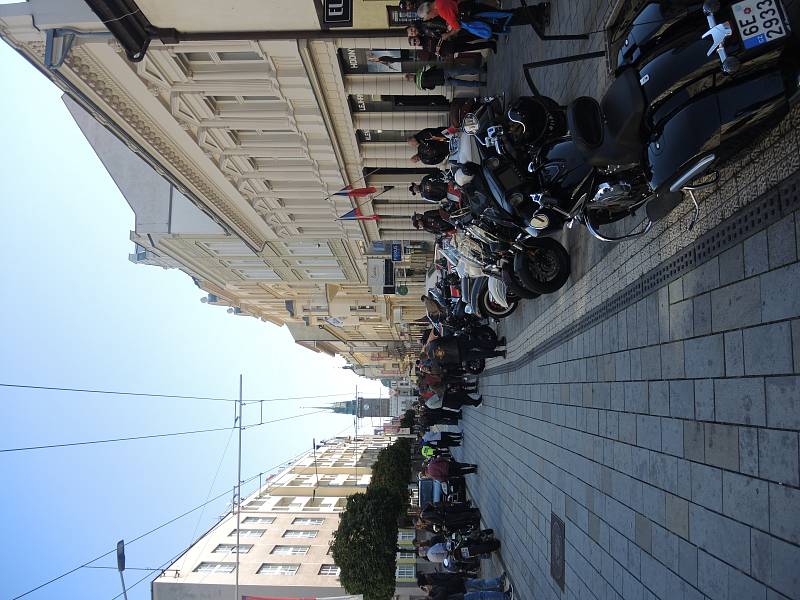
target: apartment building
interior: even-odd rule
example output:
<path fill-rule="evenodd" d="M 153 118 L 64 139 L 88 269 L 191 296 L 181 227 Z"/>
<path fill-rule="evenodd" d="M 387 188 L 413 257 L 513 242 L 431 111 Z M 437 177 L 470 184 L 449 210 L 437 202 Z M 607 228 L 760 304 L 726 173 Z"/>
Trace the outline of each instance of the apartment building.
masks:
<path fill-rule="evenodd" d="M 431 170 L 413 162 L 405 137 L 424 127 L 446 125 L 453 88 L 420 91 L 403 76 L 424 64 L 407 44 L 402 27 L 411 18 L 386 0 L 281 0 L 220 3 L 209 0 L 32 0 L 0 6 L 0 36 L 64 91 L 71 111 L 88 137 L 100 140 L 90 121 L 120 141 L 121 146 L 158 175 L 149 186 L 140 185 L 118 148 L 105 161 L 137 214 L 131 261 L 185 271 L 207 294 L 207 303 L 228 306 L 233 313 L 287 326 L 297 342 L 313 350 L 343 355 L 359 375 L 387 379 L 401 378 L 419 345 L 417 319 L 424 316 L 419 300 L 432 256 L 430 235 L 413 229 L 408 216 L 430 207 L 408 193 L 408 185 Z M 356 197 L 337 193 L 346 188 L 374 188 L 374 193 Z M 339 219 L 356 210 L 362 219 Z M 100 156 L 111 144 L 94 145 Z M 397 61 L 384 65 L 380 56 Z"/>
<path fill-rule="evenodd" d="M 372 466 L 379 451 L 393 441 L 392 437 L 384 435 L 327 439 L 288 466 L 243 500 L 240 515 L 230 512 L 161 574 L 152 584 L 152 600 L 215 600 L 232 598 L 238 570 L 240 598 L 321 598 L 347 595 L 338 580 L 339 570 L 328 551 L 348 495 L 362 491 L 370 483 Z M 416 584 L 417 560 L 412 543 L 414 536 L 413 529 L 400 529 L 397 545 L 407 550 L 398 552 L 396 562 L 397 600 L 419 600 L 424 596 Z"/>

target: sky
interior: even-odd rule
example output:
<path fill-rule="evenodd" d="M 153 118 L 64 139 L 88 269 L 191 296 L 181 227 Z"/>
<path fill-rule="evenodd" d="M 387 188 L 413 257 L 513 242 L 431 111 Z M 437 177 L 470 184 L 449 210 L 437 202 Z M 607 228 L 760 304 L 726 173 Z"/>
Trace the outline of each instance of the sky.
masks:
<path fill-rule="evenodd" d="M 340 368 L 345 361 L 316 354 L 295 344 L 287 330 L 199 302 L 203 294 L 183 272 L 129 263 L 134 215 L 63 105 L 60 91 L 10 48 L 0 42 L 0 76 L 7 91 L 0 95 L 0 301 L 0 383 L 7 384 L 131 391 L 147 393 L 236 398 L 242 373 L 244 399 L 341 394 L 336 397 L 251 404 L 244 409 L 244 426 L 266 420 L 312 411 L 300 408 L 352 397 L 356 388 L 367 396 L 388 393 L 382 386 Z M 236 480 L 237 435 L 224 431 L 184 436 L 0 454 L 0 599 L 12 598 L 115 547 L 118 539 L 131 539 L 232 488 Z M 0 449 L 232 426 L 235 403 L 61 392 L 0 387 Z M 353 417 L 323 413 L 244 430 L 242 477 L 253 475 L 311 448 L 312 441 L 352 431 Z M 228 495 L 125 548 L 128 569 L 157 567 L 179 553 L 229 509 Z M 122 591 L 116 569 L 82 569 L 26 597 L 111 600 Z M 148 579 L 129 591 L 130 600 L 150 598 Z M 128 587 L 148 573 L 127 570 Z M 115 567 L 114 554 L 94 564 Z"/>

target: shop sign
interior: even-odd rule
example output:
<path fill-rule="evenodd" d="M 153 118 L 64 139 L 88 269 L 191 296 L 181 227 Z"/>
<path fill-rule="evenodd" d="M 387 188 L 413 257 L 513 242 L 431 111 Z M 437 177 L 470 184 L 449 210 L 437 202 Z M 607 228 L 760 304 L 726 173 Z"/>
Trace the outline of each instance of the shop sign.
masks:
<path fill-rule="evenodd" d="M 329 27 L 348 27 L 352 25 L 353 4 L 353 0 L 323 0 L 323 23 Z"/>

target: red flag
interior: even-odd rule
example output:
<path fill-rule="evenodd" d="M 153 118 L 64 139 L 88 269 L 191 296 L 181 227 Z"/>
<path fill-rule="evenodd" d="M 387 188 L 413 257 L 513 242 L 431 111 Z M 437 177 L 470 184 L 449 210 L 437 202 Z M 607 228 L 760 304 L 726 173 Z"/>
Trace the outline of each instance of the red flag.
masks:
<path fill-rule="evenodd" d="M 333 195 L 354 197 L 355 198 L 368 196 L 376 192 L 377 188 L 371 186 L 362 188 L 353 189 L 352 186 L 347 186 L 341 190 L 333 194 Z"/>

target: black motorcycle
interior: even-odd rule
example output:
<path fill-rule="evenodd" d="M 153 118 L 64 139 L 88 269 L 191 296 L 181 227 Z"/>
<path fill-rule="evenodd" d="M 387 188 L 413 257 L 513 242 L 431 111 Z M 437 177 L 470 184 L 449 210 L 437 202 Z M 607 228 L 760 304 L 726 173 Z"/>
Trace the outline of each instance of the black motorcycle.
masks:
<path fill-rule="evenodd" d="M 523 107 L 498 127 L 488 128 L 482 145 L 495 148 L 497 168 L 506 174 L 503 188 L 517 216 L 531 230 L 546 234 L 577 223 L 584 224 L 593 236 L 602 241 L 617 241 L 643 235 L 683 200 L 685 191 L 696 207 L 692 226 L 700 211 L 693 192 L 716 182 L 716 167 L 747 146 L 782 119 L 798 99 L 800 52 L 796 31 L 800 24 L 800 3 L 793 0 L 756 0 L 691 2 L 683 0 L 646 3 L 633 17 L 630 12 L 608 31 L 616 77 L 600 102 L 588 97 L 576 98 L 564 111 L 569 135 L 545 136 L 532 142 L 508 136 L 507 127 L 535 124 L 538 107 L 527 111 Z M 644 207 L 647 217 L 639 231 L 616 237 L 600 231 L 602 227 L 632 215 Z M 559 107 L 546 98 L 550 112 L 559 116 Z M 527 154 L 530 160 L 524 174 L 520 163 Z"/>

